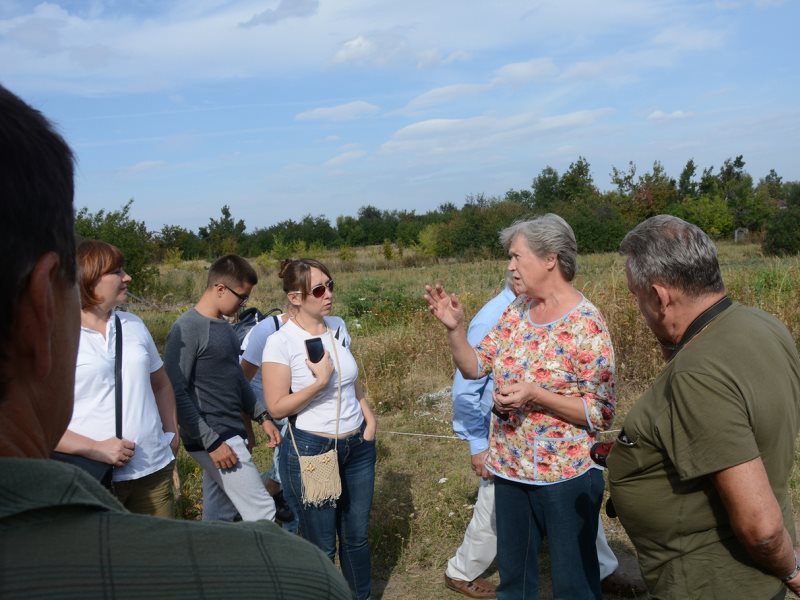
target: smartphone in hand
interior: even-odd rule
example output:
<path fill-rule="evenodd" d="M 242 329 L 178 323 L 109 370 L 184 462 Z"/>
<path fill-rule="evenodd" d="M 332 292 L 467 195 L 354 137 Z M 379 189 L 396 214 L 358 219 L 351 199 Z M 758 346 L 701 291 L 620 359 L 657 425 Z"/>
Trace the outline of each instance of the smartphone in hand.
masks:
<path fill-rule="evenodd" d="M 313 337 L 315 338 L 306 339 L 305 342 L 308 358 L 313 363 L 318 363 L 323 358 L 325 350 L 322 341 L 320 337 Z"/>

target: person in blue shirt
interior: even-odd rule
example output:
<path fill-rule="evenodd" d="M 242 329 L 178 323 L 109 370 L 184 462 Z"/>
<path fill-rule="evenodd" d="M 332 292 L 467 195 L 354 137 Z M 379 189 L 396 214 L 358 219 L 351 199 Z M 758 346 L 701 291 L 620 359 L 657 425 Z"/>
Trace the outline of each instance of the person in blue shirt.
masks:
<path fill-rule="evenodd" d="M 494 483 L 484 464 L 488 450 L 493 388 L 492 375 L 475 380 L 465 379 L 457 369 L 452 384 L 453 413 L 452 424 L 454 433 L 469 444 L 470 458 L 473 471 L 480 479 L 478 494 L 472 518 L 465 532 L 464 539 L 454 556 L 449 559 L 444 577 L 446 587 L 474 598 L 495 598 L 495 586 L 482 576 L 495 558 L 497 546 L 495 523 Z M 644 593 L 642 584 L 630 580 L 617 570 L 618 560 L 608 545 L 601 521 L 596 542 L 602 587 L 604 592 L 628 596 Z M 502 291 L 483 306 L 469 324 L 467 336 L 470 345 L 477 346 L 518 294 L 512 289 L 512 281 L 509 277 Z"/>

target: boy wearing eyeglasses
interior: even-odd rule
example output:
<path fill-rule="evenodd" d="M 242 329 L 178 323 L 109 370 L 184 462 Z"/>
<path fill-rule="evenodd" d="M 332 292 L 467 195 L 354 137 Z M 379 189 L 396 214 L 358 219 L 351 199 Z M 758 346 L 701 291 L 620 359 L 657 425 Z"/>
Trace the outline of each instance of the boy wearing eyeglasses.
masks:
<path fill-rule="evenodd" d="M 203 520 L 233 521 L 237 513 L 246 521 L 266 519 L 275 520 L 275 504 L 263 484 L 258 470 L 246 445 L 246 434 L 241 417 L 242 413 L 250 415 L 259 423 L 270 438 L 268 445 L 272 448 L 280 442 L 280 434 L 269 418 L 262 399 L 256 397 L 245 378 L 238 362 L 239 344 L 233 329 L 223 317 L 233 317 L 246 302 L 258 279 L 253 267 L 241 256 L 227 255 L 216 260 L 209 269 L 207 286 L 197 304 L 174 323 L 167 337 L 164 356 L 165 367 L 174 388 L 181 436 L 185 448 L 203 468 Z"/>

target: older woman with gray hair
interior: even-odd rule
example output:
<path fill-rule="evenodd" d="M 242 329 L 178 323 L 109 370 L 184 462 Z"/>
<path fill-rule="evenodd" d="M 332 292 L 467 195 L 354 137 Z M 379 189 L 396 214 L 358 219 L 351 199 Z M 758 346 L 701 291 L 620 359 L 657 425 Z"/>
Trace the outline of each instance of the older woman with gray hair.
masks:
<path fill-rule="evenodd" d="M 605 321 L 600 311 L 570 284 L 576 273 L 577 246 L 572 228 L 558 215 L 547 214 L 532 220 L 518 222 L 500 232 L 500 241 L 510 257 L 508 268 L 516 289 L 523 290 L 481 342 L 474 348 L 469 344 L 464 327 L 464 309 L 454 294 L 448 294 L 440 284 L 425 287 L 430 310 L 445 326 L 454 361 L 464 378 L 473 379 L 492 373 L 495 383 L 493 429 L 485 468 L 495 477 L 496 512 L 498 545 L 497 560 L 500 577 L 497 598 L 538 598 L 538 553 L 543 538 L 548 537 L 554 598 L 602 598 L 595 542 L 604 484 L 602 474 L 589 457 L 596 431 L 609 427 L 615 411 L 615 374 L 613 350 Z"/>

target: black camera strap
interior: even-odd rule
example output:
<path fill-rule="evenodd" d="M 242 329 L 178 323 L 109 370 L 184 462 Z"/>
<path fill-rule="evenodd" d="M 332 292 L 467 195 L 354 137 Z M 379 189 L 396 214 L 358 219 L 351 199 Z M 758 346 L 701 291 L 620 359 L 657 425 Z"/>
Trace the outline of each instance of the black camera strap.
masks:
<path fill-rule="evenodd" d="M 726 295 L 704 311 L 693 320 L 687 328 L 680 342 L 676 345 L 664 346 L 668 353 L 668 360 L 671 361 L 680 350 L 686 345 L 714 319 L 725 310 L 732 305 L 732 300 Z"/>

